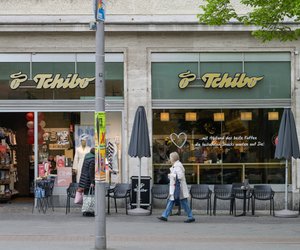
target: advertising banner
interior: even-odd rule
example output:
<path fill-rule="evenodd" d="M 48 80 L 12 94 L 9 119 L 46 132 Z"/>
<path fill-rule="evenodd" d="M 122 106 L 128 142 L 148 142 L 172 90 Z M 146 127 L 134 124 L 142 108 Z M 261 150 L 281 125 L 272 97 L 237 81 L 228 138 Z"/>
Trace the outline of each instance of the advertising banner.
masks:
<path fill-rule="evenodd" d="M 105 21 L 105 0 L 96 0 L 96 20 L 99 21 Z"/>
<path fill-rule="evenodd" d="M 102 179 L 100 178 L 105 172 L 105 168 L 106 148 L 106 116 L 105 112 L 95 112 L 95 180 L 101 181 L 100 180 Z"/>

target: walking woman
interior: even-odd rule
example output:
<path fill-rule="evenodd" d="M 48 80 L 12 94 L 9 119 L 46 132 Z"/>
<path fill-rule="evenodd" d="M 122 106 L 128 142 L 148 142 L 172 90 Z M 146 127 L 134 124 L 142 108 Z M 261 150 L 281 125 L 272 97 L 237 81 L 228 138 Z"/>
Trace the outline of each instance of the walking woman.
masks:
<path fill-rule="evenodd" d="M 192 211 L 189 206 L 188 202 L 189 192 L 186 181 L 185 176 L 185 170 L 182 164 L 179 160 L 179 156 L 177 152 L 172 152 L 170 155 L 170 161 L 172 165 L 170 169 L 170 174 L 168 175 L 170 180 L 169 187 L 169 195 L 166 207 L 161 217 L 158 217 L 159 220 L 166 221 L 168 220 L 168 217 L 171 213 L 173 207 L 175 203 L 174 196 L 176 178 L 176 174 L 180 182 L 180 201 L 181 209 L 182 207 L 185 211 L 188 217 L 189 218 L 183 222 L 188 223 L 195 222 L 195 218 L 193 216 Z"/>
<path fill-rule="evenodd" d="M 89 192 L 90 187 L 94 187 L 95 183 L 95 149 L 93 148 L 91 148 L 90 153 L 89 153 L 85 156 L 83 164 L 80 178 L 79 182 L 79 186 L 78 191 L 80 192 L 84 192 L 84 194 L 88 194 Z M 94 214 L 92 213 L 83 213 L 84 216 L 94 216 Z"/>

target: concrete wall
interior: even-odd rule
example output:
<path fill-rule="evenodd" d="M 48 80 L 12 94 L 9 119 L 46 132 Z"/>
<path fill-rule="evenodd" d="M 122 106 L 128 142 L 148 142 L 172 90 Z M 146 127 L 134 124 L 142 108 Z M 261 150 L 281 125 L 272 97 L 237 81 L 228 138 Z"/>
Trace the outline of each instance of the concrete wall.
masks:
<path fill-rule="evenodd" d="M 9 15 L 13 14 L 24 15 L 69 15 L 73 14 L 84 15 L 93 15 L 93 0 L 0 0 L 0 15 Z M 199 13 L 199 5 L 203 4 L 203 0 L 187 0 L 183 1 L 177 0 L 149 0 L 145 1 L 141 0 L 136 1 L 130 0 L 106 0 L 107 8 L 107 13 L 113 15 L 117 14 L 136 15 L 142 15 L 149 14 L 147 15 L 166 14 L 195 14 Z"/>

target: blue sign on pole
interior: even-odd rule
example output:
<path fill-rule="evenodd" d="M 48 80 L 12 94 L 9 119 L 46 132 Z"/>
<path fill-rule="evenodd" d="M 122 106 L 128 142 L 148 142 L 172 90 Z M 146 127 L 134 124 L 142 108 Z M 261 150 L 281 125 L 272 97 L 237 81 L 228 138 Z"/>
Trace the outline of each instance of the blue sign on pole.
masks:
<path fill-rule="evenodd" d="M 96 13 L 96 20 L 99 21 L 105 21 L 105 0 L 97 0 Z"/>

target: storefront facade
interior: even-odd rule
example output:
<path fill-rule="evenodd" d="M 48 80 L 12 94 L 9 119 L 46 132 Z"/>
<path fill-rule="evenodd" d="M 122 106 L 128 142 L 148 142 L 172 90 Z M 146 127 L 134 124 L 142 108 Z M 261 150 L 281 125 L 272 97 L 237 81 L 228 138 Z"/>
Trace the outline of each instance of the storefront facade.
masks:
<path fill-rule="evenodd" d="M 300 107 L 297 101 L 299 79 L 299 44 L 295 42 L 280 43 L 274 42 L 263 44 L 252 37 L 250 33 L 253 27 L 244 27 L 238 24 L 212 28 L 198 24 L 196 17 L 200 1 L 187 1 L 186 6 L 181 6 L 181 1 L 152 1 L 143 1 L 137 7 L 129 1 L 107 2 L 107 18 L 105 26 L 105 41 L 107 76 L 107 88 L 106 109 L 109 115 L 117 115 L 116 122 L 110 122 L 112 127 L 117 123 L 118 132 L 109 137 L 119 141 L 120 155 L 120 181 L 129 183 L 130 177 L 138 173 L 138 159 L 128 157 L 127 150 L 136 108 L 141 105 L 146 107 L 150 136 L 152 140 L 152 158 L 142 158 L 142 175 L 151 176 L 154 183 L 164 182 L 165 173 L 169 166 L 166 163 L 168 153 L 172 150 L 180 152 L 183 161 L 186 165 L 189 183 L 232 183 L 248 178 L 252 184 L 259 183 L 270 183 L 276 192 L 284 192 L 282 162 L 273 159 L 277 132 L 282 112 L 284 107 L 291 107 L 294 113 L 298 129 L 300 125 L 299 117 Z M 92 56 L 95 51 L 94 31 L 90 30 L 90 22 L 93 18 L 91 1 L 63 1 L 64 11 L 57 10 L 54 2 L 45 10 L 42 4 L 31 0 L 33 7 L 28 15 L 22 15 L 22 2 L 13 8 L 9 3 L 4 4 L 5 13 L 0 11 L 0 43 L 1 65 L 1 85 L 0 113 L 23 113 L 22 118 L 29 112 L 41 112 L 45 114 L 58 113 L 61 121 L 69 115 L 71 123 L 84 126 L 89 121 L 94 108 L 92 80 L 88 88 L 60 89 L 44 89 L 46 85 L 31 80 L 41 78 L 40 74 L 52 74 L 53 79 L 58 73 L 66 80 L 69 74 L 70 82 L 75 73 L 80 78 L 94 78 L 94 73 Z M 291 162 L 290 180 L 291 202 L 297 206 L 300 181 L 300 172 L 297 160 Z M 18 79 L 20 71 L 28 77 L 28 90 L 21 84 L 17 89 L 11 89 L 12 76 Z M 26 118 L 24 118 L 24 135 L 27 136 Z M 284 204 L 279 194 L 277 205 Z M 55 118 L 51 115 L 46 126 Z M 31 87 L 40 85 L 40 89 Z M 22 60 L 12 59 L 22 57 Z"/>
<path fill-rule="evenodd" d="M 167 162 L 169 153 L 177 150 L 186 166 L 189 183 L 223 184 L 229 184 L 242 181 L 246 178 L 253 184 L 263 183 L 276 184 L 284 184 L 284 165 L 274 158 L 275 146 L 283 107 L 290 105 L 291 99 L 291 61 L 289 52 L 245 52 L 202 52 L 198 53 L 152 53 L 152 94 L 153 100 L 161 105 L 163 109 L 153 109 L 153 150 L 154 182 L 163 183 L 167 180 L 168 166 Z M 185 102 L 194 101 L 195 108 L 186 110 Z"/>
<path fill-rule="evenodd" d="M 10 183 L 3 183 L 1 191 L 3 199 L 9 197 L 9 189 L 12 195 L 32 195 L 34 186 L 34 180 L 49 175 L 56 175 L 56 185 L 55 192 L 57 203 L 61 203 L 59 198 L 71 181 L 79 180 L 80 174 L 77 170 L 79 156 L 75 153 L 82 148 L 81 139 L 84 134 L 86 142 L 85 152 L 89 152 L 89 148 L 94 147 L 94 122 L 95 62 L 93 53 L 1 53 L 1 100 L 3 104 L 1 111 L 1 127 L 6 131 L 13 131 L 16 135 L 15 152 L 14 179 L 5 174 L 2 179 L 10 179 Z M 107 114 L 106 135 L 107 143 L 112 151 L 113 162 L 111 166 L 116 173 L 111 177 L 115 182 L 119 182 L 121 177 L 122 127 L 123 122 L 124 70 L 123 53 L 108 53 L 105 57 L 106 95 Z M 13 145 L 9 142 L 5 145 L 9 148 Z M 103 176 L 104 180 L 110 176 Z"/>

